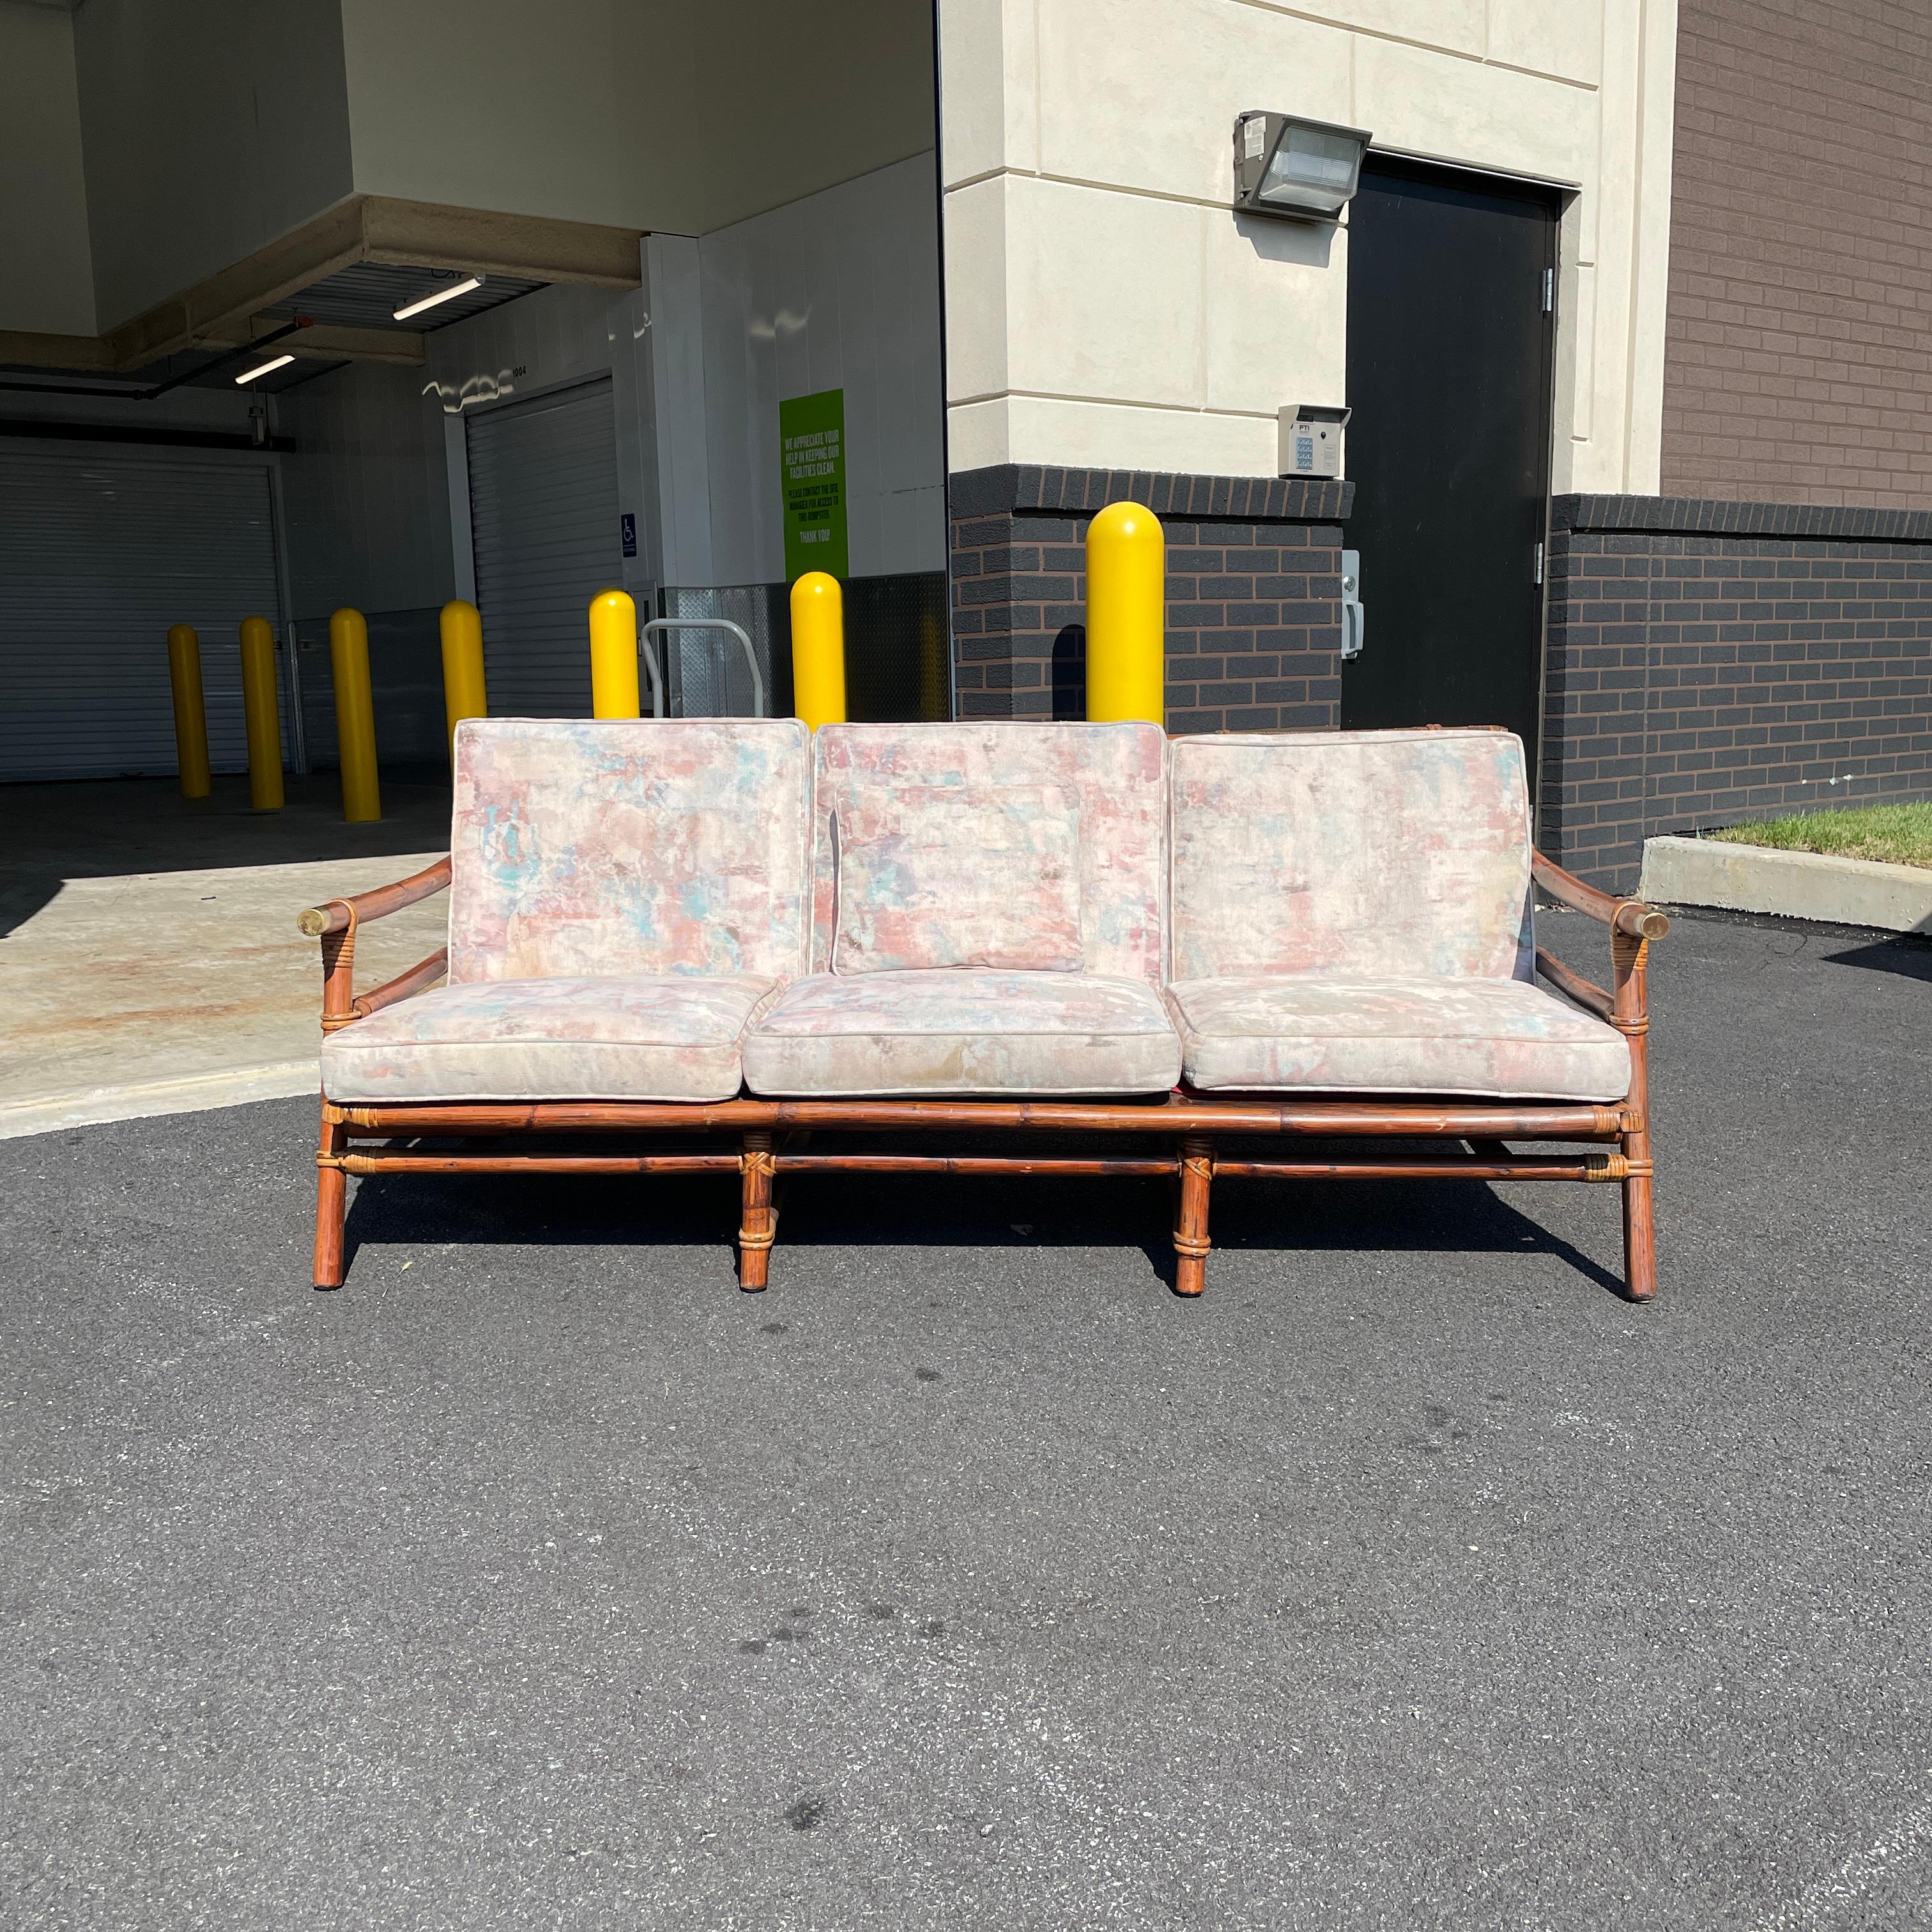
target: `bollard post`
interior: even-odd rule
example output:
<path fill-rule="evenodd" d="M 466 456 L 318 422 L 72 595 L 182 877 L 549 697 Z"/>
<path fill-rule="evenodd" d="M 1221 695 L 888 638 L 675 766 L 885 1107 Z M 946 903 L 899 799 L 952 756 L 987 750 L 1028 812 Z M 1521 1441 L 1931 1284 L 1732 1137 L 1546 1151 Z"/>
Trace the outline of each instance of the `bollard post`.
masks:
<path fill-rule="evenodd" d="M 488 716 L 488 706 L 480 614 L 472 602 L 455 598 L 443 605 L 439 618 L 445 688 L 446 722 L 452 750 L 456 727 L 463 719 Z"/>
<path fill-rule="evenodd" d="M 366 620 L 361 612 L 346 607 L 333 613 L 328 622 L 344 820 L 351 824 L 380 820 L 381 812 Z"/>
<path fill-rule="evenodd" d="M 1138 503 L 1118 502 L 1106 506 L 1090 523 L 1086 542 L 1087 568 L 1086 713 L 1092 722 L 1143 719 L 1164 725 L 1165 546 L 1162 526 L 1152 512 Z"/>
<path fill-rule="evenodd" d="M 624 590 L 613 589 L 600 592 L 588 608 L 594 718 L 636 718 L 640 716 L 639 641 L 634 600 Z"/>
<path fill-rule="evenodd" d="M 274 632 L 268 620 L 257 615 L 243 619 L 239 632 L 244 724 L 248 752 L 251 808 L 258 812 L 280 811 L 285 803 Z"/>
<path fill-rule="evenodd" d="M 183 623 L 170 626 L 166 639 L 181 794 L 186 799 L 204 799 L 210 795 L 211 780 L 205 704 L 197 633 L 193 626 Z"/>
<path fill-rule="evenodd" d="M 814 731 L 824 723 L 845 722 L 847 703 L 842 588 L 837 578 L 824 572 L 806 572 L 793 584 L 790 595 L 795 714 Z"/>

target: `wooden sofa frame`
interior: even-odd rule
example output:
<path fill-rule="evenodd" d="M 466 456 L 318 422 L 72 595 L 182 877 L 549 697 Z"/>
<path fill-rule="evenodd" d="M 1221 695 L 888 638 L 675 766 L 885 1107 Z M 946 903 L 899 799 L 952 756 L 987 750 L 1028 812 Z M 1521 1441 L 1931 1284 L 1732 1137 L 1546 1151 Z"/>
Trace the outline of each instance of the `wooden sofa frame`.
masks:
<path fill-rule="evenodd" d="M 826 1172 L 1167 1175 L 1176 1180 L 1174 1291 L 1192 1298 L 1204 1289 L 1210 1186 L 1214 1174 L 1303 1178 L 1462 1178 L 1616 1183 L 1622 1189 L 1625 1288 L 1631 1300 L 1648 1302 L 1656 1292 L 1647 1070 L 1646 952 L 1670 926 L 1662 911 L 1594 888 L 1538 853 L 1532 858 L 1534 882 L 1552 901 L 1588 915 L 1609 928 L 1613 982 L 1607 992 L 1538 948 L 1537 970 L 1563 994 L 1625 1036 L 1632 1076 L 1628 1095 L 1618 1103 L 1480 1102 L 1405 1096 L 1364 1100 L 1203 1095 L 1184 1088 L 1148 1100 L 734 1100 L 716 1103 L 584 1102 L 338 1105 L 322 1097 L 314 1280 L 318 1288 L 342 1285 L 347 1179 L 351 1174 L 556 1172 L 622 1174 L 716 1171 L 740 1175 L 740 1281 L 747 1292 L 765 1288 L 778 1220 L 774 1185 L 783 1174 Z M 325 1034 L 434 986 L 447 971 L 446 949 L 366 994 L 352 992 L 356 934 L 360 926 L 433 896 L 450 884 L 448 858 L 409 878 L 304 911 L 299 928 L 321 940 Z M 805 1144 L 812 1136 L 838 1130 L 910 1133 L 998 1130 L 1120 1135 L 1145 1153 L 1093 1156 L 826 1151 Z M 507 1136 L 638 1134 L 670 1131 L 698 1134 L 720 1144 L 694 1151 L 610 1154 L 490 1150 L 489 1142 Z M 1360 1158 L 1255 1160 L 1217 1155 L 1217 1137 L 1364 1140 Z M 1377 1141 L 1412 1138 L 1464 1143 L 1460 1150 L 1392 1158 L 1372 1151 Z M 449 1137 L 482 1144 L 458 1151 L 421 1151 L 358 1143 Z M 1506 1142 L 1600 1142 L 1589 1151 L 1518 1153 Z"/>

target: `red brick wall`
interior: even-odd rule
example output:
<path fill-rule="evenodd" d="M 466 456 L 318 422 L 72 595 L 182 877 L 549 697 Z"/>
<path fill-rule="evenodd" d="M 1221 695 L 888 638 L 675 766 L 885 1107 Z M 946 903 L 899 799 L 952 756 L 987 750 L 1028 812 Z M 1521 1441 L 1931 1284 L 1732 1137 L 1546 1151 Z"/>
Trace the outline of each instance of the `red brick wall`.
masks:
<path fill-rule="evenodd" d="M 1932 502 L 1932 33 L 1928 0 L 1680 0 L 1661 485 L 1666 496 L 1905 507 Z"/>

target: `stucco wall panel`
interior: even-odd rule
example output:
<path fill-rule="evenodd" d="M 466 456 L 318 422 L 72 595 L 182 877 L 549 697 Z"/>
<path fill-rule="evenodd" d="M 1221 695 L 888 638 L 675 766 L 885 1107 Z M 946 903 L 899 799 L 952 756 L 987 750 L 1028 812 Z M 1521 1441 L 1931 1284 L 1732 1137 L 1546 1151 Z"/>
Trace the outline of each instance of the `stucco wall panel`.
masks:
<path fill-rule="evenodd" d="M 1268 106 L 1370 128 L 1379 148 L 1571 185 L 1561 232 L 1553 478 L 1558 489 L 1650 490 L 1657 487 L 1675 0 L 1346 0 L 1292 8 L 1225 0 L 940 0 L 942 172 L 946 200 L 950 466 L 957 471 L 1002 463 L 1157 466 L 1197 473 L 1272 474 L 1276 458 L 1274 411 L 1286 401 L 1346 402 L 1346 235 L 1234 214 L 1231 134 L 1236 112 Z"/>
<path fill-rule="evenodd" d="M 1035 178 L 1010 178 L 1007 199 L 1007 349 L 1009 379 L 1015 388 L 1029 393 L 1196 406 L 1202 402 L 1204 340 L 1202 266 L 1207 211 L 1189 203 L 1108 193 Z"/>
<path fill-rule="evenodd" d="M 1355 43 L 1354 112 L 1360 125 L 1372 127 L 1378 145 L 1443 159 L 1466 161 L 1580 186 L 1592 186 L 1597 160 L 1597 100 L 1594 91 L 1508 68 L 1455 58 L 1436 50 L 1361 37 Z"/>
<path fill-rule="evenodd" d="M 1597 8 L 1558 0 L 1490 0 L 1486 52 L 1489 60 L 1586 83 L 1595 83 L 1601 71 L 1601 20 Z"/>
<path fill-rule="evenodd" d="M 1157 34 L 1160 58 L 1148 59 L 1149 13 L 1144 0 L 1039 0 L 1040 169 L 1050 176 L 1226 205 L 1233 118 L 1244 109 L 1292 98 L 1301 113 L 1345 121 L 1349 111 L 1351 36 L 1337 29 L 1262 9 L 1229 6 L 1225 0 L 1161 0 Z"/>

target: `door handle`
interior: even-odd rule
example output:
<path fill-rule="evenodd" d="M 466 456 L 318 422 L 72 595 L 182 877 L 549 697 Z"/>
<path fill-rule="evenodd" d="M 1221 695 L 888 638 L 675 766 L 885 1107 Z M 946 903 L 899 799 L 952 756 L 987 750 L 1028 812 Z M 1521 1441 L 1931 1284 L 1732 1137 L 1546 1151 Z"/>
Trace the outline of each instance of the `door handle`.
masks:
<path fill-rule="evenodd" d="M 1366 610 L 1360 595 L 1360 552 L 1346 549 L 1341 553 L 1341 608 L 1342 634 L 1340 656 L 1344 661 L 1359 657 L 1363 650 L 1366 629 Z"/>

